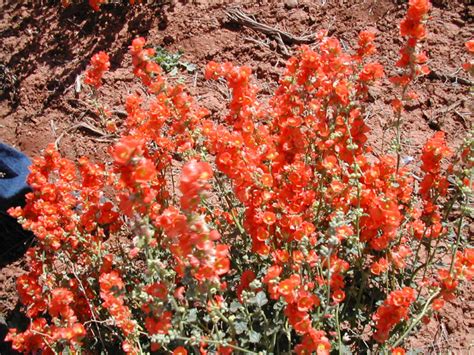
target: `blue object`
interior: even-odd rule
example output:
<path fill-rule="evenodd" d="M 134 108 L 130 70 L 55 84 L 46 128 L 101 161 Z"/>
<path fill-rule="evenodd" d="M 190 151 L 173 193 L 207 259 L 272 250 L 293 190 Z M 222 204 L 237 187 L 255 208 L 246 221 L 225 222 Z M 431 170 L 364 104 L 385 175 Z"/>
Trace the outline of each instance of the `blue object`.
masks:
<path fill-rule="evenodd" d="M 0 211 L 5 211 L 11 207 L 23 205 L 25 198 L 25 194 L 31 191 L 30 186 L 25 182 L 29 173 L 29 167 L 31 162 L 27 156 L 10 146 L 0 142 Z"/>

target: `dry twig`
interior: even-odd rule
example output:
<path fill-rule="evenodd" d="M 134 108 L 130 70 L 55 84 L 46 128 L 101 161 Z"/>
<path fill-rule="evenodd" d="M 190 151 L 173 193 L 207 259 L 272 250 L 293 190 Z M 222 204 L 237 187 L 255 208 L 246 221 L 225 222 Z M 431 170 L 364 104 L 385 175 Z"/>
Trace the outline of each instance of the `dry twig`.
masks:
<path fill-rule="evenodd" d="M 434 70 L 431 70 L 427 77 L 428 78 L 432 80 L 440 80 L 446 82 L 450 81 L 448 82 L 456 83 L 469 86 L 474 86 L 474 83 L 469 80 L 458 77 L 453 75 L 443 74 L 438 72 Z"/>
<path fill-rule="evenodd" d="M 289 45 L 296 44 L 308 44 L 314 42 L 316 38 L 315 34 L 299 37 L 295 36 L 290 33 L 280 30 L 259 22 L 252 18 L 238 7 L 230 7 L 225 12 L 229 19 L 234 22 L 241 25 L 249 27 L 257 31 L 273 37 L 278 41 L 280 40 L 284 43 Z"/>
<path fill-rule="evenodd" d="M 62 139 L 65 134 L 70 132 L 76 129 L 81 129 L 86 130 L 98 136 L 102 137 L 104 138 L 95 138 L 91 137 L 92 140 L 99 142 L 111 142 L 114 140 L 108 139 L 114 137 L 113 135 L 108 134 L 97 128 L 89 124 L 85 123 L 82 122 L 71 127 L 62 132 L 60 136 L 56 139 L 55 144 L 56 149 L 58 149 L 60 140 Z"/>

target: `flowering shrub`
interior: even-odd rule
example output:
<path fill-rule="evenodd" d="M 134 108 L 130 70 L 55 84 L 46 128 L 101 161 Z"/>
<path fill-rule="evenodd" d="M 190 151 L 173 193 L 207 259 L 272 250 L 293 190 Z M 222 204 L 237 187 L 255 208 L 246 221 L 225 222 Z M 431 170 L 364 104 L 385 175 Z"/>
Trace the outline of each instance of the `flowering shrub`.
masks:
<path fill-rule="evenodd" d="M 457 152 L 447 146 L 443 132 L 437 132 L 423 147 L 420 167 L 403 164 L 401 146 L 404 103 L 416 95 L 408 90 L 411 82 L 428 71 L 425 56 L 417 51 L 425 32 L 424 21 L 430 6 L 427 1 L 411 0 L 407 16 L 402 22 L 401 34 L 408 38 L 397 64 L 405 73 L 391 79 L 401 91 L 393 102 L 396 131 L 395 148 L 391 155 L 374 156 L 366 140 L 369 129 L 364 120 L 368 89 L 384 76 L 383 66 L 369 59 L 375 50 L 373 33 L 362 31 L 355 54 L 345 52 L 337 39 L 320 34 L 317 49 L 304 46 L 288 62 L 277 90 L 267 103 L 257 99 L 258 90 L 251 82 L 251 68 L 210 62 L 205 71 L 207 80 L 225 79 L 233 95 L 220 125 L 179 86 L 168 85 L 144 38 L 136 38 L 130 47 L 134 73 L 149 90 L 150 100 L 134 93 L 126 101 L 127 116 L 120 139 L 110 147 L 111 164 L 94 163 L 83 157 L 76 164 L 64 158 L 51 146 L 33 162 L 29 182 L 35 191 L 27 195 L 27 205 L 9 212 L 36 235 L 37 242 L 27 253 L 30 271 L 18 279 L 18 291 L 31 322 L 27 329 L 11 329 L 8 338 L 19 351 L 55 352 L 106 349 L 118 352 L 228 353 L 286 352 L 327 354 L 331 352 L 377 350 L 403 354 L 402 344 L 407 335 L 456 296 L 457 283 L 474 277 L 474 250 L 467 247 L 466 224 L 472 216 L 474 141 L 471 135 Z M 93 57 L 85 82 L 97 88 L 109 66 L 105 52 Z"/>

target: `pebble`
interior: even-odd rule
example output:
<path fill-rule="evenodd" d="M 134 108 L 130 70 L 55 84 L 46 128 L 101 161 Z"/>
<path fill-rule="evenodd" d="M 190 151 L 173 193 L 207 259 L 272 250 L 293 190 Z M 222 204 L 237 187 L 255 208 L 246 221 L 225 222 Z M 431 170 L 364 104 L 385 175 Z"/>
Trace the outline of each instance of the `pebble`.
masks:
<path fill-rule="evenodd" d="M 298 0 L 286 0 L 285 2 L 285 6 L 290 9 L 294 8 L 298 6 Z"/>

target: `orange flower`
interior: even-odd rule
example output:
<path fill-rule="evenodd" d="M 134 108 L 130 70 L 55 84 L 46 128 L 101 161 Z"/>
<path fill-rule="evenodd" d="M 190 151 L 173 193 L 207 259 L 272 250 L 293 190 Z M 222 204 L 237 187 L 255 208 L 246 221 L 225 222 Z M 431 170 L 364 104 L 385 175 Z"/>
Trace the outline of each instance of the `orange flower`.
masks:
<path fill-rule="evenodd" d="M 187 355 L 188 353 L 186 349 L 182 346 L 178 347 L 173 350 L 173 355 Z"/>
<path fill-rule="evenodd" d="M 410 0 L 409 3 L 409 9 L 408 7 L 407 17 L 408 17 L 416 19 L 420 19 L 428 13 L 431 7 L 429 0 Z"/>
<path fill-rule="evenodd" d="M 465 41 L 465 45 L 467 49 L 470 53 L 474 53 L 474 40 L 470 40 L 466 42 Z"/>
<path fill-rule="evenodd" d="M 252 270 L 245 270 L 242 274 L 240 279 L 240 283 L 237 288 L 236 291 L 237 296 L 241 302 L 241 296 L 242 292 L 248 288 L 251 282 L 255 280 L 256 276 L 255 272 Z"/>
<path fill-rule="evenodd" d="M 126 136 L 121 138 L 119 142 L 113 147 L 112 152 L 112 156 L 116 163 L 125 165 L 129 162 L 135 152 L 140 149 L 140 148 L 143 143 L 143 141 L 139 139 L 130 136 Z"/>
<path fill-rule="evenodd" d="M 263 174 L 261 178 L 261 181 L 263 185 L 267 187 L 271 187 L 273 183 L 273 179 L 271 174 Z"/>
<path fill-rule="evenodd" d="M 361 57 L 365 56 L 370 55 L 376 52 L 376 49 L 373 43 L 375 39 L 375 33 L 374 33 L 370 31 L 363 31 L 359 33 L 359 39 L 358 44 L 360 48 L 358 48 L 358 55 Z"/>
<path fill-rule="evenodd" d="M 335 290 L 332 295 L 332 298 L 335 303 L 341 303 L 345 298 L 345 292 L 339 289 L 337 290 Z"/>
<path fill-rule="evenodd" d="M 436 311 L 438 311 L 444 307 L 445 303 L 445 302 L 442 298 L 438 298 L 434 300 L 432 304 L 432 309 Z"/>
<path fill-rule="evenodd" d="M 270 225 L 274 224 L 276 221 L 276 216 L 273 212 L 267 211 L 263 213 L 262 219 L 265 224 Z"/>
<path fill-rule="evenodd" d="M 359 80 L 364 81 L 373 81 L 382 78 L 384 75 L 383 67 L 381 64 L 377 63 L 369 63 L 364 66 L 364 67 L 359 75 Z"/>
<path fill-rule="evenodd" d="M 166 299 L 168 292 L 168 288 L 165 284 L 160 282 L 156 282 L 145 287 L 145 290 L 148 294 L 161 299 L 164 300 Z"/>
<path fill-rule="evenodd" d="M 89 0 L 89 4 L 95 12 L 96 11 L 100 11 L 100 5 L 106 2 L 106 0 Z"/>
<path fill-rule="evenodd" d="M 399 347 L 392 349 L 392 355 L 405 355 L 405 353 L 406 353 L 404 349 L 400 347 Z"/>
<path fill-rule="evenodd" d="M 230 267 L 230 260 L 226 257 L 224 258 L 222 258 L 218 259 L 214 265 L 214 269 L 217 275 L 223 275 L 227 273 L 229 271 Z"/>
<path fill-rule="evenodd" d="M 100 51 L 92 57 L 90 64 L 90 68 L 86 71 L 85 76 L 84 83 L 92 86 L 98 89 L 102 84 L 102 77 L 105 72 L 109 70 L 110 65 L 109 58 L 108 54 L 102 51 Z"/>
<path fill-rule="evenodd" d="M 375 275 L 379 275 L 387 271 L 388 267 L 388 262 L 386 258 L 380 258 L 378 261 L 373 263 L 370 268 L 371 272 Z"/>
<path fill-rule="evenodd" d="M 140 183 L 144 183 L 151 182 L 156 174 L 156 171 L 155 166 L 151 160 L 144 158 L 142 158 L 136 166 L 135 166 L 133 174 L 133 178 L 136 182 Z"/>

